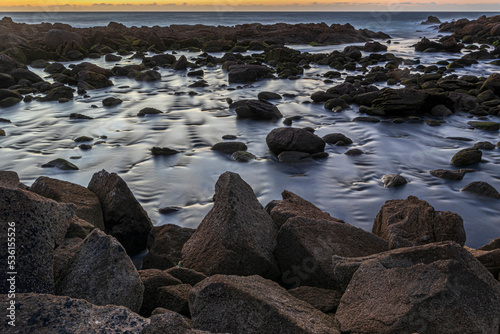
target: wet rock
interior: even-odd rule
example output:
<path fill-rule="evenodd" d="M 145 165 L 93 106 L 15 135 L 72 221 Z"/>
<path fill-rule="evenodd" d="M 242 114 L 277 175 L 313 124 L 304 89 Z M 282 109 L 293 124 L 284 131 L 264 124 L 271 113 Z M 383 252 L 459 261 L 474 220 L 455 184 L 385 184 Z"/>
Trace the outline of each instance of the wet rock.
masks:
<path fill-rule="evenodd" d="M 233 65 L 229 66 L 228 81 L 231 83 L 243 83 L 255 81 L 259 79 L 266 78 L 271 75 L 271 69 L 265 66 L 259 65 Z"/>
<path fill-rule="evenodd" d="M 149 251 L 144 260 L 143 267 L 144 269 L 153 268 L 162 270 L 174 267 L 180 263 L 182 259 L 182 248 L 187 241 L 193 234 L 195 230 L 188 228 L 183 228 L 179 226 L 170 224 L 168 224 L 161 226 L 156 226 L 152 228 L 148 238 L 148 247 Z"/>
<path fill-rule="evenodd" d="M 53 160 L 42 165 L 40 166 L 43 168 L 58 168 L 62 170 L 80 170 L 77 166 L 66 160 L 61 158 L 60 158 Z"/>
<path fill-rule="evenodd" d="M 266 138 L 266 142 L 269 148 L 274 154 L 278 155 L 282 152 L 287 151 L 295 151 L 312 154 L 322 152 L 324 151 L 325 143 L 321 138 L 304 129 L 287 127 L 289 128 L 278 128 L 271 131 Z"/>
<path fill-rule="evenodd" d="M 239 118 L 265 119 L 278 119 L 283 117 L 281 113 L 277 107 L 271 103 L 265 101 L 251 100 L 246 101 L 246 106 L 239 107 L 235 110 Z"/>
<path fill-rule="evenodd" d="M 335 99 L 330 99 L 325 102 L 324 107 L 324 108 L 329 110 L 333 110 L 337 107 L 340 107 L 340 111 L 341 110 L 349 108 L 349 106 L 343 99 L 337 98 L 333 98 Z"/>
<path fill-rule="evenodd" d="M 95 194 L 86 188 L 76 184 L 43 176 L 36 179 L 36 180 L 30 188 L 30 190 L 40 195 L 54 200 L 58 202 L 76 204 L 76 215 L 82 219 L 101 229 L 104 229 L 104 224 L 101 206 L 99 200 Z"/>
<path fill-rule="evenodd" d="M 496 146 L 493 143 L 486 141 L 482 142 L 479 142 L 475 144 L 474 143 L 474 148 L 478 149 L 487 150 L 491 150 L 495 149 Z"/>
<path fill-rule="evenodd" d="M 73 41 L 77 42 L 78 44 L 82 44 L 83 40 L 82 36 L 76 33 L 68 31 L 61 29 L 50 29 L 45 35 L 45 43 L 48 49 L 55 51 L 58 47 L 66 43 L 69 43 Z"/>
<path fill-rule="evenodd" d="M 139 312 L 142 316 L 149 317 L 152 311 L 158 307 L 158 288 L 165 286 L 169 286 L 182 284 L 182 282 L 165 272 L 161 270 L 155 269 L 150 269 L 146 270 L 141 270 L 138 272 L 142 283 L 144 286 L 144 291 L 142 304 Z"/>
<path fill-rule="evenodd" d="M 17 81 L 23 80 L 23 79 L 28 81 L 32 84 L 39 83 L 44 81 L 41 77 L 34 73 L 26 69 L 18 68 L 20 69 L 15 69 L 10 72 L 9 74 Z"/>
<path fill-rule="evenodd" d="M 436 105 L 431 109 L 431 113 L 433 116 L 440 117 L 444 117 L 452 115 L 453 113 L 449 108 L 444 105 Z"/>
<path fill-rule="evenodd" d="M 77 72 L 76 77 L 79 82 L 86 85 L 87 89 L 97 89 L 109 87 L 113 85 L 113 84 L 106 75 L 97 72 L 86 70 L 82 70 L 79 72 Z M 74 71 L 75 69 L 71 70 Z"/>
<path fill-rule="evenodd" d="M 322 139 L 328 144 L 331 144 L 341 146 L 349 145 L 353 143 L 353 141 L 342 133 L 331 133 L 333 134 L 329 134 L 325 135 Z"/>
<path fill-rule="evenodd" d="M 159 307 L 179 313 L 183 315 L 189 316 L 189 312 L 188 297 L 190 291 L 193 287 L 188 284 L 180 284 L 178 285 L 164 286 L 157 289 L 156 299 L 158 307 Z"/>
<path fill-rule="evenodd" d="M 452 170 L 436 169 L 438 170 L 433 170 L 429 172 L 434 176 L 445 179 L 450 180 L 462 180 L 466 173 L 474 172 L 476 170 L 472 169 L 464 169 Z"/>
<path fill-rule="evenodd" d="M 459 167 L 470 165 L 481 162 L 482 155 L 481 151 L 475 148 L 467 148 L 458 152 L 452 157 L 451 162 L 452 165 Z"/>
<path fill-rule="evenodd" d="M 469 124 L 469 125 L 477 129 L 491 131 L 498 131 L 500 128 L 500 123 L 496 122 L 487 122 L 475 121 L 471 121 L 467 123 Z"/>
<path fill-rule="evenodd" d="M 17 104 L 21 102 L 22 100 L 22 99 L 14 97 L 8 97 L 1 100 L 0 101 L 0 107 L 9 107 Z"/>
<path fill-rule="evenodd" d="M 158 212 L 161 214 L 165 214 L 165 215 L 174 213 L 178 212 L 183 209 L 180 207 L 173 206 L 170 206 L 166 207 L 162 207 L 158 209 Z"/>
<path fill-rule="evenodd" d="M 421 24 L 441 24 L 441 21 L 437 17 L 430 15 L 432 16 L 428 16 L 427 20 L 422 22 Z"/>
<path fill-rule="evenodd" d="M 349 156 L 357 156 L 362 155 L 365 153 L 362 150 L 358 149 L 351 149 L 345 152 L 345 154 Z"/>
<path fill-rule="evenodd" d="M 487 79 L 484 83 L 481 88 L 481 90 L 489 90 L 493 91 L 496 95 L 500 95 L 500 74 L 498 73 L 492 73 Z"/>
<path fill-rule="evenodd" d="M 295 297 L 299 299 L 308 303 L 317 309 L 324 313 L 335 313 L 340 303 L 340 300 L 342 296 L 341 292 L 335 290 L 325 289 L 307 286 L 302 286 L 297 288 L 289 290 L 288 292 Z"/>
<path fill-rule="evenodd" d="M 497 332 L 500 324 L 499 284 L 473 256 L 456 243 L 444 242 L 409 248 L 404 248 L 368 257 L 355 259 L 341 258 L 334 259 L 334 271 L 345 276 L 347 281 L 351 278 L 336 313 L 342 331 L 354 333 L 395 333 L 408 332 L 456 333 L 457 329 L 468 333 Z"/>
<path fill-rule="evenodd" d="M 121 60 L 123 58 L 121 57 L 113 54 L 109 54 L 109 53 L 105 55 L 105 61 L 110 62 L 116 62 Z"/>
<path fill-rule="evenodd" d="M 112 97 L 108 97 L 102 101 L 103 106 L 115 106 L 121 104 L 123 101 L 121 99 Z"/>
<path fill-rule="evenodd" d="M 279 94 L 272 92 L 260 92 L 258 95 L 258 100 L 264 101 L 267 100 L 277 100 L 282 99 L 282 96 Z"/>
<path fill-rule="evenodd" d="M 8 88 L 15 85 L 16 83 L 15 79 L 11 76 L 7 74 L 3 73 L 0 73 L 0 87 L 1 89 Z"/>
<path fill-rule="evenodd" d="M 487 183 L 482 181 L 477 181 L 469 184 L 460 190 L 463 191 L 473 193 L 482 196 L 489 197 L 497 199 L 500 199 L 500 194 L 494 187 Z"/>
<path fill-rule="evenodd" d="M 382 182 L 384 183 L 384 187 L 390 188 L 393 187 L 398 187 L 404 185 L 408 183 L 406 179 L 402 176 L 399 174 L 387 174 L 389 175 L 384 175 L 382 178 Z"/>
<path fill-rule="evenodd" d="M 178 60 L 173 63 L 172 68 L 172 69 L 177 70 L 186 70 L 188 65 L 188 63 L 187 59 L 183 54 Z"/>
<path fill-rule="evenodd" d="M 294 297 L 277 284 L 258 276 L 245 277 L 216 275 L 209 278 L 195 286 L 189 295 L 189 305 L 194 327 L 198 329 L 221 333 L 225 332 L 234 333 L 274 333 L 278 334 L 293 333 L 338 333 L 332 319 L 313 307 L 309 304 Z"/>
<path fill-rule="evenodd" d="M 83 299 L 97 305 L 106 305 L 110 304 L 129 307 L 132 311 L 138 312 L 142 303 L 144 287 L 134 266 L 121 244 L 113 237 L 107 235 L 99 229 L 95 229 L 86 237 L 74 258 L 56 283 L 56 290 L 57 294 Z"/>
<path fill-rule="evenodd" d="M 141 109 L 137 115 L 138 116 L 152 115 L 156 114 L 160 114 L 163 113 L 159 110 L 155 108 L 150 107 L 146 107 L 146 108 Z"/>
<path fill-rule="evenodd" d="M 289 218 L 279 231 L 275 252 L 275 256 L 282 273 L 281 279 L 285 286 L 293 287 L 304 286 L 312 286 L 322 288 L 337 288 L 337 283 L 333 276 L 331 261 L 333 255 L 352 257 L 364 256 L 382 252 L 388 249 L 387 242 L 376 235 L 345 223 L 341 223 L 330 220 L 319 220 L 299 216 Z"/>
<path fill-rule="evenodd" d="M 304 162 L 308 162 L 313 161 L 313 158 L 311 154 L 302 152 L 294 151 L 284 151 L 279 154 L 278 157 L 279 162 L 286 163 Z"/>
<path fill-rule="evenodd" d="M 388 241 L 391 249 L 418 245 L 449 240 L 464 245 L 466 237 L 462 218 L 457 214 L 452 212 L 436 211 L 428 202 L 421 200 L 414 196 L 410 196 L 405 200 L 391 200 L 386 202 L 380 210 L 375 219 L 372 231 L 375 234 Z"/>
<path fill-rule="evenodd" d="M 178 279 L 183 283 L 185 284 L 189 284 L 193 286 L 204 280 L 204 279 L 208 277 L 202 273 L 196 271 L 191 269 L 180 267 L 173 267 L 166 270 L 165 273 L 167 273 Z"/>
<path fill-rule="evenodd" d="M 17 273 L 15 285 L 15 291 L 19 294 L 25 292 L 54 293 L 53 260 L 53 251 L 55 247 L 63 242 L 68 227 L 76 209 L 75 205 L 59 203 L 25 190 L 19 189 L 17 185 L 12 187 L 12 181 L 4 182 L 0 189 L 0 216 L 2 220 L 0 227 L 1 236 L 0 253 L 0 258 L 6 265 L 9 257 L 7 239 L 9 228 L 15 228 L 16 254 L 16 264 L 15 269 Z M 1 282 L 7 282 L 8 270 L 3 270 L 0 274 Z M 10 284 L 4 283 L 1 287 L 1 294 L 8 294 Z"/>
<path fill-rule="evenodd" d="M 70 119 L 87 120 L 93 119 L 92 117 L 85 115 L 77 113 L 71 113 L 69 117 Z"/>
<path fill-rule="evenodd" d="M 204 76 L 204 72 L 201 68 L 200 70 L 197 70 L 189 72 L 187 74 L 188 77 L 200 77 Z"/>
<path fill-rule="evenodd" d="M 235 151 L 231 156 L 232 159 L 236 161 L 243 162 L 248 162 L 257 158 L 255 155 L 249 152 L 243 151 Z"/>
<path fill-rule="evenodd" d="M 61 86 L 50 90 L 46 95 L 46 96 L 39 100 L 44 101 L 57 101 L 61 99 L 69 99 L 69 100 L 73 99 L 74 95 L 73 96 L 74 89 L 71 88 L 66 86 Z"/>
<path fill-rule="evenodd" d="M 134 78 L 136 81 L 145 82 L 150 82 L 157 81 L 161 80 L 161 75 L 159 72 L 152 70 L 147 70 L 149 71 L 141 72 Z"/>
<path fill-rule="evenodd" d="M 48 294 L 20 293 L 16 297 L 16 327 L 9 327 L 6 321 L 3 328 L 10 333 L 38 333 L 42 334 L 59 333 L 141 333 L 143 329 L 148 324 L 148 320 L 138 315 L 125 307 L 112 305 L 102 306 L 97 306 L 81 299 L 75 299 L 64 296 L 56 296 Z M 8 298 L 2 298 L 0 302 L 2 309 L 7 309 Z"/>
<path fill-rule="evenodd" d="M 245 143 L 241 142 L 219 142 L 221 143 L 217 143 L 211 148 L 213 151 L 217 151 L 229 154 L 232 154 L 238 151 L 246 151 L 247 147 Z"/>
<path fill-rule="evenodd" d="M 153 147 L 151 150 L 151 154 L 154 156 L 168 156 L 177 154 L 179 151 L 166 147 Z"/>
<path fill-rule="evenodd" d="M 327 213 L 322 211 L 310 202 L 287 190 L 286 190 L 281 193 L 283 199 L 276 204 L 269 212 L 272 219 L 278 228 L 281 228 L 289 218 L 298 217 L 303 217 L 321 220 L 330 220 L 341 223 L 344 221 L 332 217 Z"/>
<path fill-rule="evenodd" d="M 433 94 L 420 90 L 415 90 L 407 88 L 402 89 L 386 89 L 379 98 L 373 100 L 372 107 L 383 110 L 388 116 L 402 116 L 414 114 L 422 114 L 427 113 L 436 106 L 441 105 L 448 107 L 454 103 L 445 94 Z"/>
<path fill-rule="evenodd" d="M 373 101 L 381 97 L 383 93 L 384 92 L 379 90 L 379 91 L 368 92 L 359 94 L 355 96 L 354 101 L 356 103 L 360 105 L 368 106 L 372 106 Z"/>
<path fill-rule="evenodd" d="M 138 253 L 145 249 L 147 244 L 147 239 L 152 226 L 151 222 L 147 214 L 132 193 L 123 179 L 116 174 L 103 170 L 94 174 L 88 186 L 89 190 L 96 194 L 100 201 L 103 212 L 104 223 L 106 228 L 106 233 L 113 235 L 123 246 L 130 254 Z"/>
<path fill-rule="evenodd" d="M 353 119 L 354 122 L 361 122 L 372 123 L 376 123 L 380 122 L 380 119 L 375 117 L 369 117 L 361 116 Z"/>
<path fill-rule="evenodd" d="M 257 274 L 266 277 L 277 277 L 278 269 L 273 254 L 275 244 L 276 228 L 270 217 L 258 201 L 251 187 L 241 179 L 238 174 L 227 172 L 220 176 L 215 188 L 214 206 L 201 223 L 193 235 L 185 244 L 182 250 L 183 263 L 187 267 L 208 275 L 218 274 L 247 275 Z"/>

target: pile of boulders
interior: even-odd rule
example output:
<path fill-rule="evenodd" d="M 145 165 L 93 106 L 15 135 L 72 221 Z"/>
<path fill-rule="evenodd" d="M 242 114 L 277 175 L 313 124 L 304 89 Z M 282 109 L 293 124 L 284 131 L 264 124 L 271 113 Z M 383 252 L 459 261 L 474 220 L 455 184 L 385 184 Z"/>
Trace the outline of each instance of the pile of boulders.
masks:
<path fill-rule="evenodd" d="M 52 333 L 56 332 L 89 333 L 379 333 L 498 333 L 500 326 L 500 243 L 499 238 L 477 250 L 464 247 L 466 237 L 462 218 L 457 213 L 437 211 L 428 203 L 413 196 L 405 200 L 392 200 L 385 203 L 375 219 L 372 234 L 333 217 L 291 191 L 284 191 L 282 200 L 272 201 L 264 208 L 257 199 L 252 189 L 238 174 L 227 172 L 221 175 L 215 186 L 214 205 L 196 230 L 173 225 L 154 226 L 126 184 L 118 175 L 102 170 L 93 176 L 87 188 L 63 181 L 40 176 L 31 187 L 23 186 L 15 172 L 0 172 L 0 208 L 2 239 L 7 235 L 8 222 L 16 222 L 16 328 L 3 323 L 4 331 L 18 333 Z M 149 249 L 140 271 L 134 265 L 130 256 Z M 8 306 L 8 287 L 3 284 L 1 305 L 5 310 Z M 3 262 L 7 257 L 7 242 L 2 242 L 0 252 Z M 5 270 L 0 276 L 3 281 L 7 278 Z"/>

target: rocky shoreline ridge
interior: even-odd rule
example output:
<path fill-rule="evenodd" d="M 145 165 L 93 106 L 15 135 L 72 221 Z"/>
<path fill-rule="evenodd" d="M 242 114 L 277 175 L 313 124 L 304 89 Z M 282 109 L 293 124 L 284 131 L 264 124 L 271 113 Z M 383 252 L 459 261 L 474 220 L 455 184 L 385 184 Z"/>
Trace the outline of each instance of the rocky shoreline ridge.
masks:
<path fill-rule="evenodd" d="M 94 174 L 87 187 L 41 176 L 29 188 L 21 183 L 16 172 L 0 171 L 1 258 L 4 264 L 7 258 L 7 222 L 15 222 L 17 263 L 15 327 L 10 327 L 4 319 L 2 327 L 10 333 L 44 333 L 67 332 L 90 333 L 374 333 L 498 333 L 500 326 L 500 238 L 478 249 L 464 247 L 466 236 L 462 218 L 456 213 L 435 210 L 429 203 L 414 196 L 385 202 L 374 220 L 372 233 L 353 226 L 330 215 L 294 193 L 284 190 L 281 200 L 273 200 L 263 208 L 251 188 L 237 173 L 227 172 L 220 176 L 215 186 L 214 205 L 196 230 L 174 225 L 154 226 L 120 175 L 103 170 Z M 137 270 L 129 256 L 147 247 L 148 251 L 141 269 Z M 3 312 L 8 311 L 8 285 L 2 285 L 1 305 Z M 6 281 L 6 271 L 1 271 L 0 280 Z"/>

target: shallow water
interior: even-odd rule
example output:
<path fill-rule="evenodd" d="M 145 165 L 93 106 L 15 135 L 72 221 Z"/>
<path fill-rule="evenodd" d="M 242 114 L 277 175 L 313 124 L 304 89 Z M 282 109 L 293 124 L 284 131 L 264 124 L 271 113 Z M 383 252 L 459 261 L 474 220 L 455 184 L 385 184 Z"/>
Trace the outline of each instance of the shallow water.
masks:
<path fill-rule="evenodd" d="M 89 92 L 89 99 L 79 96 L 69 103 L 41 102 L 22 103 L 1 111 L 1 117 L 12 120 L 12 124 L 0 124 L 8 135 L 0 140 L 1 151 L 0 170 L 16 170 L 23 182 L 29 185 L 39 176 L 43 175 L 73 182 L 86 186 L 93 173 L 101 169 L 117 172 L 124 179 L 156 225 L 170 223 L 195 228 L 211 208 L 214 185 L 219 175 L 226 171 L 238 172 L 253 188 L 260 202 L 264 205 L 271 200 L 280 198 L 280 193 L 285 189 L 295 192 L 337 218 L 370 231 L 378 211 L 385 201 L 414 195 L 426 200 L 438 210 L 449 210 L 459 213 L 464 219 L 467 235 L 467 246 L 478 247 L 500 236 L 499 201 L 459 192 L 461 188 L 473 181 L 486 181 L 500 190 L 500 150 L 483 151 L 483 158 L 488 162 L 473 166 L 478 171 L 466 175 L 463 181 L 445 181 L 427 173 L 434 168 L 450 169 L 450 158 L 460 149 L 471 146 L 477 141 L 489 141 L 495 143 L 500 140 L 498 133 L 470 129 L 468 114 L 457 114 L 445 119 L 446 123 L 439 127 L 431 127 L 421 121 L 396 124 L 386 120 L 376 124 L 350 122 L 359 115 L 356 105 L 338 114 L 323 108 L 322 104 L 308 104 L 312 92 L 334 86 L 325 83 L 319 75 L 331 69 L 326 66 L 313 65 L 299 80 L 265 80 L 247 85 L 228 84 L 227 75 L 220 67 L 204 68 L 204 78 L 211 86 L 204 88 L 187 88 L 188 84 L 199 79 L 187 77 L 186 73 L 163 69 L 161 82 L 147 84 L 124 78 L 112 77 L 115 86 Z M 308 163 L 288 164 L 278 163 L 266 146 L 265 137 L 274 128 L 282 126 L 282 121 L 237 120 L 234 111 L 229 110 L 226 98 L 237 100 L 255 98 L 260 91 L 296 94 L 274 102 L 285 117 L 299 115 L 304 118 L 293 123 L 295 127 L 314 127 L 318 136 L 340 132 L 353 139 L 354 144 L 347 147 L 327 146 L 328 158 Z M 230 157 L 210 150 L 226 134 L 237 135 L 259 159 L 246 163 L 232 161 Z M 418 39 L 395 38 L 388 51 L 430 65 L 441 59 L 459 58 L 448 54 L 416 54 L 411 47 Z M 80 171 L 64 171 L 39 167 L 54 158 L 65 158 L 76 164 Z M 83 135 L 93 137 L 107 136 L 107 140 L 87 151 L 80 150 L 72 139 Z M 395 189 L 384 188 L 380 179 L 387 173 L 401 173 L 410 183 Z M 487 75 L 496 69 L 491 65 L 481 64 L 467 69 L 457 70 L 457 74 Z M 153 157 L 148 150 L 154 146 L 167 146 L 183 152 L 167 157 Z M 294 47 L 302 51 L 325 52 L 344 49 L 344 45 L 315 48 L 304 45 Z M 125 100 L 120 106 L 104 108 L 101 101 L 111 95 Z M 135 116 L 142 107 L 154 107 L 166 112 L 160 115 Z M 91 61 L 104 67 L 138 62 L 126 59 L 116 63 L 101 59 Z M 161 216 L 157 210 L 165 206 L 177 206 L 182 208 L 179 212 Z M 95 120 L 70 120 L 68 115 L 75 112 L 91 116 Z M 342 154 L 353 147 L 365 151 L 364 155 L 353 157 Z M 474 143 L 445 139 L 458 136 L 472 138 Z M 438 34 L 428 27 L 425 35 L 430 36 Z M 183 53 L 189 58 L 196 57 L 198 53 Z M 46 76 L 41 70 L 31 69 L 42 76 Z M 189 96 L 188 91 L 196 91 L 199 95 Z M 355 72 L 344 71 L 344 77 Z"/>

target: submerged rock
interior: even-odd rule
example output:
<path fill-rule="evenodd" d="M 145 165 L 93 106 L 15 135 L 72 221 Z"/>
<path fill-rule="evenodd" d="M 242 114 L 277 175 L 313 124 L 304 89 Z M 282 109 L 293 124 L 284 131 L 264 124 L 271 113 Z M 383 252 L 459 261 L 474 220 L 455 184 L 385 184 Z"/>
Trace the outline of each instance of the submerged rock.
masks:
<path fill-rule="evenodd" d="M 407 184 L 408 182 L 404 177 L 399 174 L 387 174 L 389 175 L 384 175 L 382 178 L 382 182 L 384 183 L 384 187 L 390 188 L 393 187 L 398 187 Z"/>
<path fill-rule="evenodd" d="M 380 210 L 375 219 L 372 231 L 375 234 L 388 241 L 391 249 L 418 245 L 449 240 L 464 245 L 466 238 L 463 221 L 461 217 L 455 213 L 447 211 L 436 211 L 428 202 L 421 200 L 414 196 L 410 196 L 405 200 L 390 200 L 385 203 Z"/>
<path fill-rule="evenodd" d="M 198 329 L 219 333 L 274 333 L 278 334 L 299 333 L 325 333 L 338 334 L 333 319 L 324 314 L 307 303 L 294 297 L 276 283 L 258 276 L 252 276 L 246 277 L 215 275 L 196 285 L 189 295 L 189 305 L 194 327 Z"/>
<path fill-rule="evenodd" d="M 437 177 L 449 180 L 462 180 L 465 175 L 465 174 L 476 171 L 473 169 L 464 169 L 452 170 L 436 169 L 438 170 L 434 170 L 430 171 L 430 174 Z"/>
<path fill-rule="evenodd" d="M 214 206 L 201 223 L 193 235 L 185 244 L 182 250 L 182 257 L 184 266 L 201 272 L 208 275 L 220 274 L 247 275 L 257 274 L 266 277 L 275 278 L 279 272 L 273 254 L 277 230 L 270 217 L 258 201 L 252 189 L 238 174 L 227 172 L 220 176 L 215 188 Z"/>
<path fill-rule="evenodd" d="M 147 214 L 131 192 L 124 180 L 115 173 L 109 173 L 104 170 L 94 174 L 88 186 L 89 190 L 96 194 L 100 201 L 103 211 L 104 223 L 106 232 L 116 237 L 126 250 L 131 254 L 140 252 L 146 248 L 148 235 L 152 227 L 152 224 Z"/>
<path fill-rule="evenodd" d="M 219 142 L 221 143 L 217 143 L 211 148 L 213 151 L 217 151 L 229 154 L 232 154 L 238 151 L 246 151 L 247 147 L 245 143 L 241 142 Z"/>

